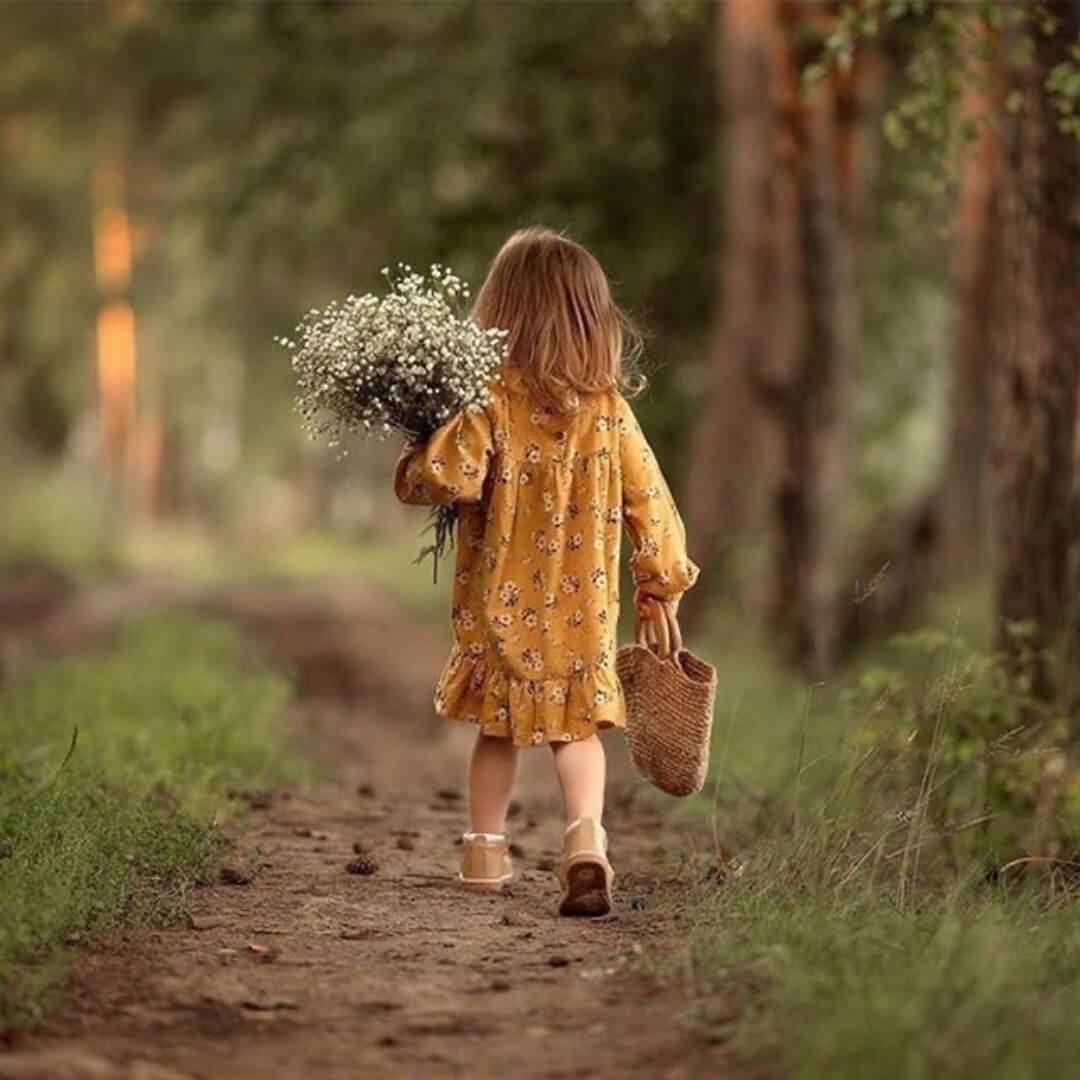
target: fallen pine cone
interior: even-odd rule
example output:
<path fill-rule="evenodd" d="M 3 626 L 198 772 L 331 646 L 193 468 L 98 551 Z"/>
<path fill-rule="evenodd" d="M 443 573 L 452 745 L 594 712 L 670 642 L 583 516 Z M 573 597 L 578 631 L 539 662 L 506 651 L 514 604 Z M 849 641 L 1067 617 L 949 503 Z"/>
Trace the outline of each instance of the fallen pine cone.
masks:
<path fill-rule="evenodd" d="M 366 876 L 374 874 L 378 869 L 378 865 L 375 859 L 368 855 L 362 855 L 346 864 L 346 871 L 351 874 Z"/>

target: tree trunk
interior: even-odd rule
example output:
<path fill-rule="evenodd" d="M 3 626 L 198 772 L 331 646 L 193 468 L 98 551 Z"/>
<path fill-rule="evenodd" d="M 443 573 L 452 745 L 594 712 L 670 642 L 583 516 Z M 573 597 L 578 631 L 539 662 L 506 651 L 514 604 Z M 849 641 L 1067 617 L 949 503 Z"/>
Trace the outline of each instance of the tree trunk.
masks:
<path fill-rule="evenodd" d="M 773 590 L 770 622 L 784 658 L 808 670 L 821 674 L 833 663 L 841 625 L 836 603 L 843 553 L 842 537 L 848 488 L 849 424 L 859 312 L 856 256 L 871 159 L 870 102 L 876 91 L 876 70 L 860 52 L 851 71 L 839 74 L 805 101 L 800 94 L 800 78 L 823 29 L 813 25 L 821 10 L 797 3 L 785 3 L 781 8 L 787 43 L 783 68 L 788 185 L 793 195 L 775 226 L 783 257 L 791 271 L 784 283 L 790 291 L 783 322 L 773 313 L 774 337 L 769 363 L 753 371 L 754 386 L 774 421 L 779 447 L 776 481 L 771 490 Z"/>
<path fill-rule="evenodd" d="M 96 167 L 92 180 L 94 266 L 99 295 L 99 305 L 96 321 L 96 357 L 102 466 L 118 504 L 125 507 L 127 477 L 136 406 L 136 345 L 135 316 L 128 295 L 131 278 L 132 256 L 130 224 L 127 211 L 124 167 L 119 161 L 105 160 Z"/>
<path fill-rule="evenodd" d="M 792 353 L 793 367 L 779 379 L 759 371 L 759 388 L 773 408 L 780 436 L 780 474 L 772 495 L 774 591 L 770 622 L 787 659 L 820 673 L 831 657 L 834 633 L 832 614 L 835 527 L 841 513 L 842 456 L 837 447 L 845 412 L 847 342 L 852 314 L 843 284 L 850 279 L 849 252 L 839 238 L 840 223 L 834 185 L 824 166 L 831 102 L 822 94 L 814 104 L 793 109 L 793 133 L 797 150 L 792 173 L 796 189 L 796 242 L 800 279 L 797 283 L 802 331 Z"/>
<path fill-rule="evenodd" d="M 777 207 L 776 130 L 779 30 L 776 0 L 731 0 L 715 4 L 719 80 L 717 89 L 724 126 L 725 166 L 722 188 L 724 233 L 717 273 L 717 292 L 704 405 L 698 414 L 684 504 L 692 550 L 703 571 L 698 587 L 688 595 L 684 614 L 690 623 L 724 584 L 731 585 L 731 553 L 753 512 L 751 493 L 755 484 L 761 448 L 760 424 L 754 419 L 747 372 L 769 347 L 777 290 L 778 256 L 773 226 Z"/>
<path fill-rule="evenodd" d="M 973 57 L 960 105 L 961 121 L 976 125 L 974 140 L 964 151 L 957 194 L 951 271 L 954 292 L 953 371 L 947 449 L 940 495 L 940 573 L 952 577 L 977 573 L 986 562 L 990 499 L 988 470 L 990 362 L 994 337 L 991 299 L 996 256 L 991 214 L 999 157 L 998 129 L 991 119 L 1001 105 L 993 62 Z M 977 13 L 973 19 L 976 46 L 989 45 L 990 29 Z"/>
<path fill-rule="evenodd" d="M 880 72 L 860 49 L 855 69 L 837 74 L 806 102 L 801 96 L 801 73 L 833 17 L 821 7 L 771 0 L 734 0 L 719 4 L 721 99 L 726 122 L 725 240 L 718 278 L 719 299 L 706 404 L 698 422 L 686 501 L 688 528 L 707 581 L 731 572 L 730 554 L 738 537 L 764 532 L 770 544 L 768 619 L 780 652 L 789 662 L 818 671 L 829 667 L 836 640 L 836 571 L 847 486 L 847 423 L 858 319 L 856 249 L 873 145 L 867 100 L 877 92 Z M 698 612 L 708 594 L 699 588 L 695 601 Z"/>
<path fill-rule="evenodd" d="M 999 642 L 1016 672 L 1028 675 L 1036 692 L 1047 697 L 1054 692 L 1043 650 L 1058 640 L 1068 608 L 1067 554 L 1072 533 L 1071 509 L 1080 345 L 1080 224 L 1077 201 L 1077 178 L 1080 174 L 1080 141 L 1060 129 L 1056 110 L 1044 87 L 1046 76 L 1061 55 L 1061 41 L 1074 42 L 1080 29 L 1080 8 L 1069 2 L 1048 5 L 1063 23 L 1053 39 L 1037 33 L 1034 61 L 1028 69 L 1012 74 L 1012 84 L 1024 107 L 1006 122 L 999 199 L 1002 284 L 996 307 L 1009 310 L 1008 332 L 998 334 L 991 400 L 993 436 L 993 487 L 996 540 L 996 602 Z M 1015 629 L 1026 625 L 1029 637 L 1019 638 Z"/>

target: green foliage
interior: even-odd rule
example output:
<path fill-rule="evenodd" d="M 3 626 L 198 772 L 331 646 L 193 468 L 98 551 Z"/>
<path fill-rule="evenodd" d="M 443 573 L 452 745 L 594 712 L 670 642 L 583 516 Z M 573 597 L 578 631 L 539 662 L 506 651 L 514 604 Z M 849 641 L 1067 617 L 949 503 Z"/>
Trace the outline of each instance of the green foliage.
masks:
<path fill-rule="evenodd" d="M 918 143 L 938 162 L 947 161 L 972 133 L 960 123 L 957 105 L 964 87 L 979 80 L 973 61 L 984 56 L 979 34 L 994 6 L 994 0 L 962 5 L 916 0 L 870 0 L 866 3 L 843 5 L 832 33 L 826 39 L 821 58 L 805 70 L 804 79 L 811 83 L 824 77 L 832 64 L 846 69 L 852 65 L 857 47 L 879 46 L 881 39 L 900 45 L 906 88 L 884 113 L 883 132 L 893 146 L 905 150 Z"/>
<path fill-rule="evenodd" d="M 4 493 L 4 528 L 0 536 L 0 566 L 31 562 L 44 563 L 76 576 L 89 577 L 112 568 L 116 559 L 114 522 L 106 494 L 87 472 L 71 463 L 55 468 L 33 465 L 20 470 L 0 469 L 0 480 Z"/>
<path fill-rule="evenodd" d="M 1030 853 L 1071 856 L 1080 848 L 1080 774 L 1067 755 L 1069 728 L 1066 712 L 1037 698 L 1025 677 L 1009 672 L 1002 657 L 970 647 L 958 633 L 932 629 L 900 636 L 893 642 L 901 663 L 893 668 L 871 668 L 862 674 L 857 688 L 845 695 L 852 714 L 868 717 L 859 737 L 892 765 L 888 787 L 901 799 L 904 792 L 921 789 L 912 812 L 922 815 L 919 843 L 938 849 L 951 868 L 982 860 L 988 865 Z M 1029 628 L 1018 626 L 1012 630 L 1021 648 L 1030 635 Z"/>
<path fill-rule="evenodd" d="M 1053 67 L 1046 79 L 1046 88 L 1053 98 L 1060 117 L 1059 122 L 1063 131 L 1080 138 L 1080 43 L 1071 46 L 1067 57 Z"/>
<path fill-rule="evenodd" d="M 1065 763 L 1063 717 L 1041 705 L 950 617 L 928 617 L 928 627 L 902 636 L 827 686 L 803 688 L 746 648 L 713 651 L 722 676 L 713 757 L 715 787 L 681 813 L 711 815 L 717 844 L 682 868 L 685 882 L 669 901 L 688 938 L 687 951 L 643 958 L 651 969 L 687 977 L 698 993 L 685 1021 L 701 1037 L 730 1044 L 736 1057 L 797 1080 L 857 1077 L 861 1080 L 1048 1080 L 1069 1073 L 1080 1049 L 1080 938 L 1075 917 L 1078 784 Z M 1033 849 L 1046 854 L 1042 859 L 1016 858 Z"/>
<path fill-rule="evenodd" d="M 1062 130 L 1080 135 L 1076 114 L 1080 95 L 1080 45 L 1065 38 L 1051 5 L 1043 3 L 1008 4 L 997 0 L 973 0 L 962 4 L 938 0 L 865 0 L 844 5 L 819 59 L 807 67 L 803 77 L 810 85 L 824 77 L 833 64 L 845 69 L 853 63 L 856 49 L 879 41 L 901 50 L 907 88 L 883 115 L 883 131 L 892 145 L 905 150 L 917 144 L 930 152 L 933 161 L 949 166 L 973 137 L 978 123 L 998 124 L 1001 112 L 992 104 L 985 116 L 963 117 L 957 107 L 965 88 L 989 90 L 992 77 L 985 65 L 999 63 L 1023 72 L 1033 64 L 1040 39 L 1060 38 L 1061 60 L 1043 77 L 1043 89 L 1059 111 Z M 1014 89 L 1001 104 L 1008 113 L 1022 108 L 1022 96 Z M 948 174 L 935 169 L 942 184 Z"/>
<path fill-rule="evenodd" d="M 223 841 L 216 824 L 229 788 L 257 786 L 304 774 L 305 768 L 290 752 L 281 716 L 288 686 L 256 662 L 229 628 L 198 618 L 161 617 L 130 622 L 115 644 L 102 653 L 62 661 L 0 691 L 0 725 L 5 738 L 0 757 L 0 1009 L 0 1031 L 33 1025 L 60 1000 L 69 945 L 86 943 L 119 926 L 173 920 L 184 910 L 187 893 L 206 873 Z"/>
<path fill-rule="evenodd" d="M 1080 1003 L 1080 937 L 1072 907 L 974 885 L 921 899 L 917 909 L 899 909 L 889 896 L 871 887 L 868 872 L 845 884 L 803 883 L 812 850 L 765 851 L 737 880 L 702 893 L 693 909 L 691 971 L 708 987 L 690 1021 L 710 1039 L 733 1040 L 737 1051 L 753 1060 L 779 1059 L 792 1080 L 828 1080 L 840 1076 L 872 1080 L 962 1080 L 975 1076 L 996 1080 L 1050 1080 L 1070 1073 L 1080 1049 L 1080 1027 L 1074 1022 Z"/>

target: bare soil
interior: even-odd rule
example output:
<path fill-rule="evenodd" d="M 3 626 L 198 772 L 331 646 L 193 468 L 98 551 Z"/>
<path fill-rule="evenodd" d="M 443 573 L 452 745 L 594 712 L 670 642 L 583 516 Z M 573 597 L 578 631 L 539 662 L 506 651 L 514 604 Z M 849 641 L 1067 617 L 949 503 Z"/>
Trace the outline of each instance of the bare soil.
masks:
<path fill-rule="evenodd" d="M 332 764 L 333 781 L 293 790 L 246 794 L 251 811 L 229 829 L 235 841 L 222 882 L 195 891 L 189 925 L 119 936 L 79 958 L 69 1009 L 45 1030 L 0 1054 L 0 1080 L 182 1080 L 357 1077 L 686 1078 L 736 1074 L 724 1049 L 703 1043 L 685 1023 L 688 998 L 678 981 L 664 985 L 634 970 L 639 950 L 678 949 L 674 928 L 654 907 L 658 887 L 679 880 L 678 848 L 691 845 L 691 837 L 660 837 L 664 806 L 629 774 L 615 737 L 609 828 L 618 878 L 616 911 L 600 920 L 559 919 L 553 866 L 560 840 L 561 815 L 547 751 L 528 752 L 512 817 L 517 873 L 513 885 L 497 897 L 463 893 L 454 884 L 464 810 L 462 777 L 473 731 L 432 717 L 429 694 L 447 642 L 368 588 L 234 589 L 198 602 L 238 621 L 297 677 L 296 723 L 305 751 Z"/>

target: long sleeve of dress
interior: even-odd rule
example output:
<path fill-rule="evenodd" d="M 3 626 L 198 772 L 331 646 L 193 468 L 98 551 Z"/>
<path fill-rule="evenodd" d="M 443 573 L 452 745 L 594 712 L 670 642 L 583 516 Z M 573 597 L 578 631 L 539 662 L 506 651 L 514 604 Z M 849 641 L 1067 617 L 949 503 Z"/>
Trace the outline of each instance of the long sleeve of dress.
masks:
<path fill-rule="evenodd" d="M 395 492 L 401 501 L 408 504 L 444 506 L 459 502 L 475 502 L 480 499 L 494 448 L 493 434 L 490 419 L 482 409 L 474 409 L 461 412 L 440 428 L 424 443 L 407 446 L 399 457 L 395 473 Z"/>
<path fill-rule="evenodd" d="M 620 405 L 620 446 L 624 521 L 634 547 L 631 564 L 634 583 L 644 593 L 664 600 L 676 598 L 693 585 L 699 570 L 687 556 L 685 528 L 655 457 L 629 405 L 622 401 Z"/>

